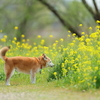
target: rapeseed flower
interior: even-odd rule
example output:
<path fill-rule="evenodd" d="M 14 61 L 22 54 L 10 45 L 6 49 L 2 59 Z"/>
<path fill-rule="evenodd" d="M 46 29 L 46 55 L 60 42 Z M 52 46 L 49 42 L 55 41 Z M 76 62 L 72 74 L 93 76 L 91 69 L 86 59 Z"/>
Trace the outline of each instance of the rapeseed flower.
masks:
<path fill-rule="evenodd" d="M 79 24 L 79 26 L 84 26 L 81 24 Z"/>
<path fill-rule="evenodd" d="M 6 35 L 4 35 L 4 37 L 6 40 L 8 36 Z"/>
<path fill-rule="evenodd" d="M 23 39 L 22 38 L 22 42 L 25 42 L 27 40 Z"/>
<path fill-rule="evenodd" d="M 41 45 L 44 45 L 45 41 L 43 38 L 40 42 Z"/>
<path fill-rule="evenodd" d="M 92 27 L 89 27 L 90 30 L 92 30 Z"/>
<path fill-rule="evenodd" d="M 37 38 L 41 38 L 41 35 L 38 35 Z"/>
<path fill-rule="evenodd" d="M 6 42 L 6 40 L 7 39 L 3 38 L 2 37 L 1 42 Z"/>
<path fill-rule="evenodd" d="M 17 39 L 15 36 L 14 38 L 15 42 Z"/>
<path fill-rule="evenodd" d="M 2 32 L 2 30 L 0 30 L 1 34 Z"/>
<path fill-rule="evenodd" d="M 17 30 L 18 30 L 18 26 L 15 26 L 14 29 Z"/>
<path fill-rule="evenodd" d="M 83 35 L 86 33 L 84 32 L 80 33 Z"/>
<path fill-rule="evenodd" d="M 98 21 L 97 19 L 96 23 L 100 23 L 99 19 Z"/>
<path fill-rule="evenodd" d="M 50 38 L 54 37 L 52 36 L 54 35 L 49 35 Z"/>
<path fill-rule="evenodd" d="M 23 38 L 26 36 L 23 34 L 20 36 Z"/>
<path fill-rule="evenodd" d="M 60 41 L 63 42 L 65 40 L 62 38 L 60 38 Z"/>

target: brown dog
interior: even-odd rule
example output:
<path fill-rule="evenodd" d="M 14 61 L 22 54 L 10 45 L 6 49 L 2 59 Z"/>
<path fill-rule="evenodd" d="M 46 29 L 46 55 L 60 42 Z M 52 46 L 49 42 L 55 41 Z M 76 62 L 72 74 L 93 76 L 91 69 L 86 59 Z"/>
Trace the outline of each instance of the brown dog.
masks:
<path fill-rule="evenodd" d="M 35 83 L 36 79 L 35 75 L 38 71 L 39 73 L 39 70 L 45 67 L 49 67 L 47 66 L 53 67 L 54 65 L 51 60 L 50 58 L 49 58 L 44 54 L 41 56 L 37 58 L 38 57 L 23 57 L 19 56 L 15 57 L 7 57 L 5 56 L 6 52 L 10 49 L 10 46 L 6 47 L 4 47 L 0 50 L 0 54 L 1 58 L 5 61 L 5 67 L 6 81 L 6 85 L 10 85 L 10 79 L 13 74 L 15 69 L 20 72 L 28 74 L 30 74 L 31 82 L 34 83 Z"/>

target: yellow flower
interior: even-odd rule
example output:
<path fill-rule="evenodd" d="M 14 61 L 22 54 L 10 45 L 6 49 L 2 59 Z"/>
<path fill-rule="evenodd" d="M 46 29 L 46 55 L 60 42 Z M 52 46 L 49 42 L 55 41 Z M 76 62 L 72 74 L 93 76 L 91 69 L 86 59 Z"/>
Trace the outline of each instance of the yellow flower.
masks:
<path fill-rule="evenodd" d="M 73 43 L 68 44 L 71 46 L 72 46 L 75 44 Z"/>
<path fill-rule="evenodd" d="M 45 41 L 45 40 L 42 39 L 40 43 L 42 44 L 40 45 L 44 45 Z"/>
<path fill-rule="evenodd" d="M 76 36 L 76 34 L 74 33 L 71 35 Z"/>
<path fill-rule="evenodd" d="M 70 67 L 68 67 L 68 70 L 70 70 Z"/>
<path fill-rule="evenodd" d="M 36 45 L 35 41 L 33 44 L 34 45 Z"/>
<path fill-rule="evenodd" d="M 84 40 L 84 36 L 82 36 L 77 40 L 82 41 Z"/>
<path fill-rule="evenodd" d="M 53 36 L 54 35 L 50 35 L 48 36 L 52 38 Z"/>
<path fill-rule="evenodd" d="M 14 38 L 15 42 L 17 39 L 15 36 Z"/>
<path fill-rule="evenodd" d="M 96 81 L 94 78 L 93 82 L 95 83 Z"/>
<path fill-rule="evenodd" d="M 7 35 L 4 35 L 4 38 L 7 39 Z"/>
<path fill-rule="evenodd" d="M 98 40 L 98 45 L 100 45 L 100 42 Z"/>
<path fill-rule="evenodd" d="M 16 42 L 14 41 L 11 42 L 14 44 L 16 44 Z"/>
<path fill-rule="evenodd" d="M 87 43 L 91 41 L 88 37 L 86 40 Z"/>
<path fill-rule="evenodd" d="M 1 33 L 3 31 L 1 30 L 0 30 Z"/>
<path fill-rule="evenodd" d="M 96 23 L 100 23 L 99 19 L 98 21 L 97 19 Z"/>
<path fill-rule="evenodd" d="M 23 38 L 26 36 L 24 34 L 20 36 Z"/>
<path fill-rule="evenodd" d="M 19 46 L 20 44 L 20 42 L 17 42 L 16 45 Z"/>
<path fill-rule="evenodd" d="M 98 67 L 95 67 L 95 70 L 98 70 Z"/>
<path fill-rule="evenodd" d="M 22 39 L 22 42 L 25 42 L 25 39 Z"/>
<path fill-rule="evenodd" d="M 52 73 L 56 76 L 57 74 L 57 72 Z"/>
<path fill-rule="evenodd" d="M 66 76 L 67 71 L 68 73 L 67 69 L 63 68 L 62 69 L 63 76 Z"/>
<path fill-rule="evenodd" d="M 70 37 L 70 35 L 67 36 Z"/>
<path fill-rule="evenodd" d="M 88 86 L 92 85 L 89 83 L 88 83 L 87 82 Z"/>
<path fill-rule="evenodd" d="M 18 30 L 18 27 L 16 26 L 13 28 L 16 30 Z"/>
<path fill-rule="evenodd" d="M 98 30 L 100 27 L 99 25 L 95 27 L 97 28 Z"/>
<path fill-rule="evenodd" d="M 62 38 L 59 40 L 62 42 L 65 40 Z"/>
<path fill-rule="evenodd" d="M 38 35 L 37 38 L 41 38 L 41 35 Z"/>
<path fill-rule="evenodd" d="M 30 41 L 28 38 L 27 41 Z"/>
<path fill-rule="evenodd" d="M 80 33 L 83 35 L 86 33 L 84 32 Z"/>
<path fill-rule="evenodd" d="M 4 38 L 1 39 L 2 42 L 6 42 L 6 39 Z"/>
<path fill-rule="evenodd" d="M 55 47 L 57 44 L 58 43 L 54 43 L 53 46 Z"/>
<path fill-rule="evenodd" d="M 57 40 L 54 42 L 58 43 L 60 41 Z"/>
<path fill-rule="evenodd" d="M 98 37 L 97 33 L 96 32 L 91 34 L 90 33 L 90 37 L 94 38 Z"/>
<path fill-rule="evenodd" d="M 80 72 L 80 70 L 81 69 L 77 68 L 77 72 Z"/>
<path fill-rule="evenodd" d="M 61 67 L 64 67 L 65 66 L 63 62 Z"/>
<path fill-rule="evenodd" d="M 82 80 L 80 81 L 78 82 L 81 83 L 82 83 L 86 80 Z"/>
<path fill-rule="evenodd" d="M 80 77 L 77 78 L 80 79 Z"/>
<path fill-rule="evenodd" d="M 92 30 L 92 27 L 89 27 L 90 30 Z"/>
<path fill-rule="evenodd" d="M 69 34 L 71 31 L 68 31 Z"/>
<path fill-rule="evenodd" d="M 100 50 L 100 47 L 98 47 L 98 50 Z"/>
<path fill-rule="evenodd" d="M 81 24 L 79 24 L 79 26 L 84 26 Z"/>

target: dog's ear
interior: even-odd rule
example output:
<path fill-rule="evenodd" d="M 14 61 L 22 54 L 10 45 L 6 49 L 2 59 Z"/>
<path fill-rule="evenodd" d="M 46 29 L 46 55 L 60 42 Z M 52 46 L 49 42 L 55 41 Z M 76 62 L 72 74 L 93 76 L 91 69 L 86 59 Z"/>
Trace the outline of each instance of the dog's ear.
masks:
<path fill-rule="evenodd" d="M 47 59 L 46 54 L 42 54 L 44 60 L 46 60 Z"/>
<path fill-rule="evenodd" d="M 42 54 L 42 56 L 46 56 L 46 54 Z"/>

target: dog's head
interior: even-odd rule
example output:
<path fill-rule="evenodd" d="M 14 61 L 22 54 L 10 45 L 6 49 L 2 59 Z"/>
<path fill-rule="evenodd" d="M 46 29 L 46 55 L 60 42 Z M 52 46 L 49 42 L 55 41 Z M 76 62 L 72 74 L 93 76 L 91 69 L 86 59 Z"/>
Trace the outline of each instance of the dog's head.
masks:
<path fill-rule="evenodd" d="M 44 54 L 43 53 L 41 57 L 39 57 L 42 65 L 45 67 L 53 67 L 54 65 L 49 57 L 48 57 Z"/>

